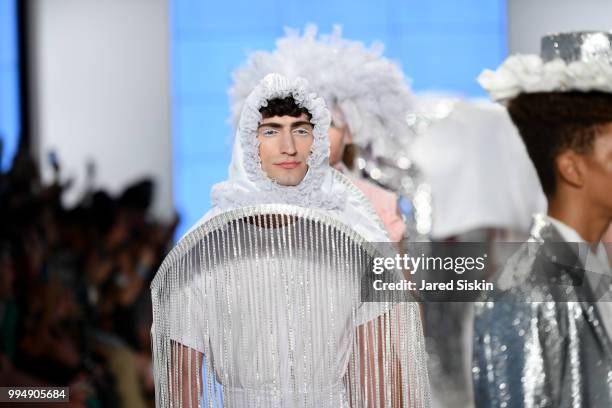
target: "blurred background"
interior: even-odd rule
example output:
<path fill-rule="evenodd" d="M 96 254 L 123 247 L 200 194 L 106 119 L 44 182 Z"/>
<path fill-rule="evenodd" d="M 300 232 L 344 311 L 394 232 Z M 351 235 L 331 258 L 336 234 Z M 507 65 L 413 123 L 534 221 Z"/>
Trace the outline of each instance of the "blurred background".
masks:
<path fill-rule="evenodd" d="M 232 135 L 227 94 L 232 72 L 254 50 L 273 50 L 285 27 L 300 29 L 312 22 L 325 34 L 340 23 L 345 39 L 384 43 L 386 56 L 400 64 L 416 95 L 441 95 L 454 101 L 476 101 L 487 96 L 475 80 L 484 68 L 495 68 L 511 53 L 539 53 L 539 38 L 547 32 L 610 28 L 612 5 L 608 0 L 468 0 L 286 1 L 275 0 L 214 2 L 199 0 L 0 0 L 0 385 L 70 385 L 73 406 L 152 406 L 153 390 L 149 335 L 151 310 L 148 286 L 158 266 L 175 241 L 209 209 L 211 185 L 226 178 Z M 480 117 L 466 113 L 415 146 L 432 188 L 434 206 L 432 238 L 439 239 L 493 229 L 524 232 L 526 215 L 545 206 L 524 149 L 490 141 L 499 138 L 518 138 L 501 112 L 475 126 L 459 119 Z M 509 215 L 492 212 L 505 197 L 503 189 L 511 171 L 532 178 L 510 201 L 527 204 Z M 468 174 L 465 182 L 487 186 L 458 195 L 443 182 L 458 171 Z M 476 149 L 453 150 L 459 167 L 450 167 L 435 153 L 444 146 L 462 145 L 467 138 Z M 488 216 L 467 226 L 444 222 L 469 207 Z M 510 172 L 499 170 L 505 162 Z"/>

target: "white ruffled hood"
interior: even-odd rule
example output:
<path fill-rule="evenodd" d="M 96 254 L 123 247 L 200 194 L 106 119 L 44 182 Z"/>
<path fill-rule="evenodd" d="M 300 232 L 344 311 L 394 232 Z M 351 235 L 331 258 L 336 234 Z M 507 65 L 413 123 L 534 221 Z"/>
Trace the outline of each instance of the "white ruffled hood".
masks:
<path fill-rule="evenodd" d="M 325 211 L 353 228 L 371 242 L 389 242 L 388 236 L 378 216 L 365 196 L 345 177 L 329 165 L 329 147 L 328 132 L 330 121 L 330 114 L 323 99 L 309 90 L 307 81 L 301 78 L 291 79 L 276 73 L 272 73 L 265 76 L 247 97 L 243 108 L 234 142 L 228 180 L 214 185 L 211 193 L 213 207 L 190 231 L 213 216 L 223 212 L 238 208 L 266 204 L 286 204 Z M 308 162 L 308 170 L 303 180 L 297 186 L 282 186 L 268 177 L 261 167 L 257 129 L 262 119 L 259 109 L 267 104 L 270 99 L 292 96 L 298 105 L 308 110 L 311 115 L 314 138 Z"/>
<path fill-rule="evenodd" d="M 343 197 L 331 194 L 332 170 L 328 164 L 329 154 L 328 130 L 330 122 L 330 114 L 323 99 L 308 91 L 306 79 L 298 78 L 292 80 L 274 73 L 266 76 L 250 93 L 244 105 L 234 143 L 232 158 L 229 170 L 229 180 L 214 186 L 212 192 L 212 205 L 228 209 L 247 205 L 280 203 L 325 209 L 340 209 L 344 207 Z M 270 179 L 262 169 L 259 154 L 259 141 L 257 137 L 257 130 L 262 118 L 260 108 L 267 106 L 268 100 L 292 96 L 299 106 L 308 110 L 311 115 L 311 122 L 314 126 L 313 133 L 314 138 L 308 162 L 308 170 L 303 180 L 297 186 L 283 186 Z"/>

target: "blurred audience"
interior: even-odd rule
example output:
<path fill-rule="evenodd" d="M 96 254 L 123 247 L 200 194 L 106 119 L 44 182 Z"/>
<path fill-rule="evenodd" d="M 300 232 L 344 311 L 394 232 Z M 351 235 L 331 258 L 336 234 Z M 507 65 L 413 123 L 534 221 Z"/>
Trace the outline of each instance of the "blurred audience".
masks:
<path fill-rule="evenodd" d="M 167 226 L 148 218 L 148 211 L 154 192 L 154 184 L 149 180 L 143 180 L 127 187 L 117 198 L 106 192 L 89 190 L 75 208 L 63 208 L 61 197 L 71 184 L 60 184 L 60 164 L 54 160 L 55 180 L 49 186 L 42 183 L 36 163 L 25 148 L 20 147 L 8 172 L 0 174 L 0 386 L 70 386 L 71 406 L 96 407 L 153 407 L 154 390 L 152 375 L 150 338 L 151 312 L 149 285 L 155 272 L 172 243 L 179 217 Z"/>

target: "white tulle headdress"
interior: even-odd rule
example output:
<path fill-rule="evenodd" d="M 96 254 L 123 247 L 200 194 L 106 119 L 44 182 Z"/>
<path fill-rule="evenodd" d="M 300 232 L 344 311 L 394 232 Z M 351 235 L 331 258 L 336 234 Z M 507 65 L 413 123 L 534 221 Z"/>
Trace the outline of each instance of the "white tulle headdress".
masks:
<path fill-rule="evenodd" d="M 268 73 L 278 72 L 290 78 L 302 77 L 307 79 L 313 90 L 323 97 L 330 108 L 340 110 L 356 144 L 362 147 L 370 147 L 374 155 L 383 154 L 410 143 L 412 133 L 405 116 L 412 110 L 413 101 L 407 81 L 397 64 L 382 56 L 383 46 L 377 43 L 368 49 L 363 43 L 342 38 L 340 27 L 336 26 L 331 35 L 317 35 L 317 26 L 308 25 L 301 36 L 298 30 L 287 29 L 285 37 L 278 39 L 274 52 L 258 51 L 249 55 L 246 64 L 233 73 L 234 82 L 229 92 L 233 123 L 236 127 L 247 96 L 256 84 Z"/>

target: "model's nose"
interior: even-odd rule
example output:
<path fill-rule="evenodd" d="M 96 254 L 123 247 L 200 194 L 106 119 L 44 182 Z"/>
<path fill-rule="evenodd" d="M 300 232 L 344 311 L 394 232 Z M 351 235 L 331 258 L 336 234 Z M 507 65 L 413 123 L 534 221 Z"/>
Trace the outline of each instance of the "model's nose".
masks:
<path fill-rule="evenodd" d="M 281 153 L 289 155 L 295 155 L 297 152 L 293 136 L 290 131 L 285 130 L 281 132 Z"/>

